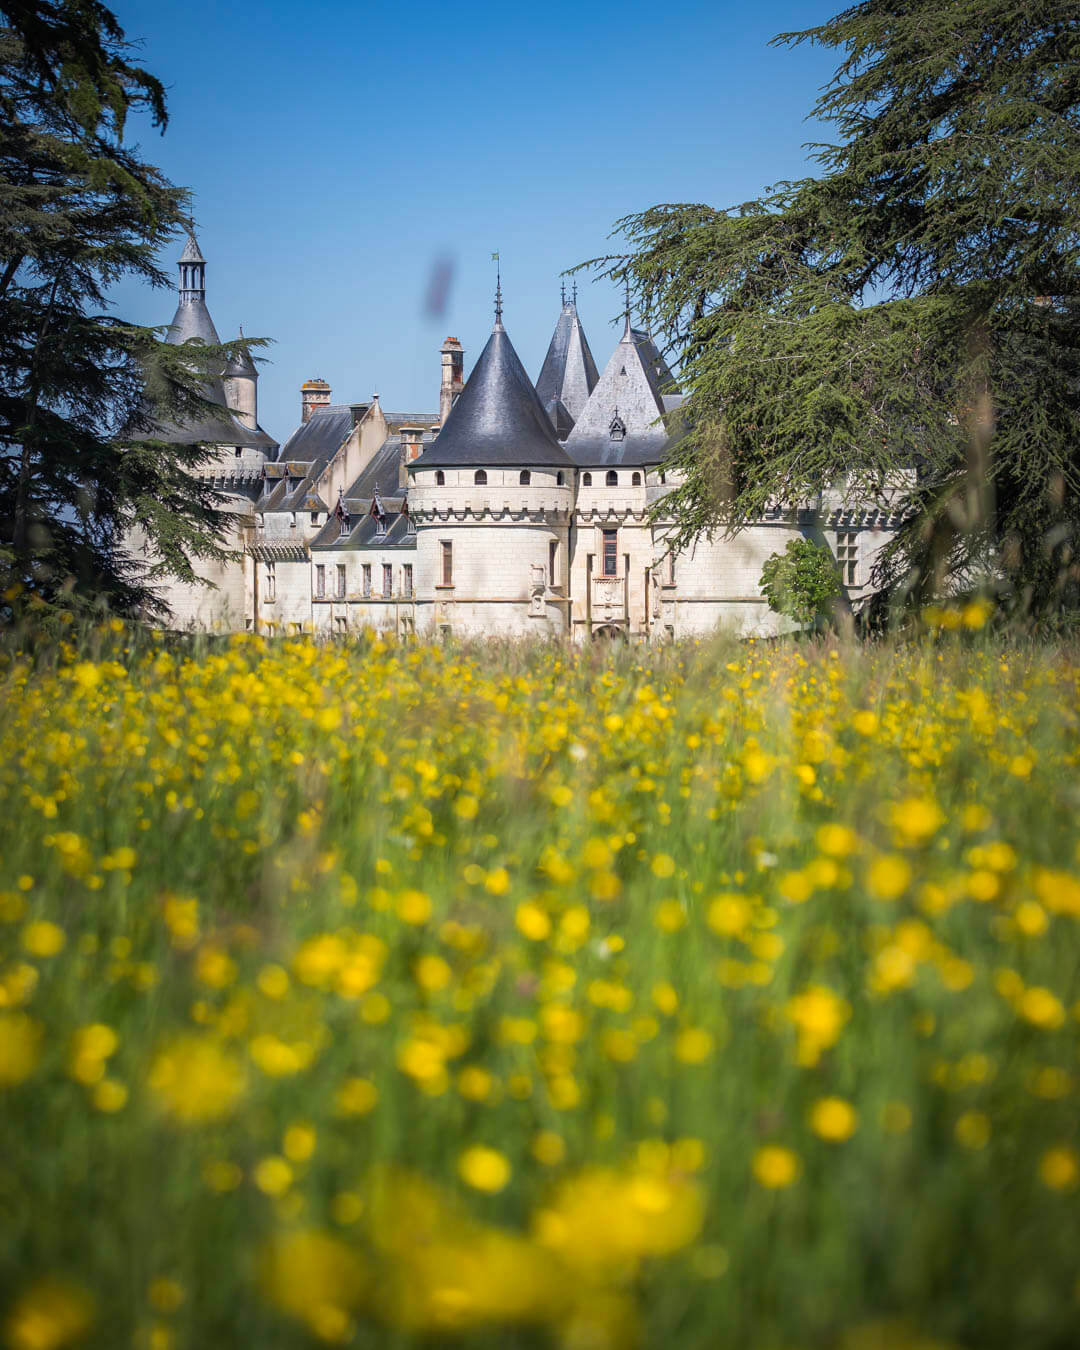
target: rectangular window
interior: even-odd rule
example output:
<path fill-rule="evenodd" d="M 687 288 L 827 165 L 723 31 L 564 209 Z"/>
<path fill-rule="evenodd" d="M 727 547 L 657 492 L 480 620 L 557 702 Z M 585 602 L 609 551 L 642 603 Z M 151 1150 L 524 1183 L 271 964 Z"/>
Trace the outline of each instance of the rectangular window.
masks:
<path fill-rule="evenodd" d="M 666 566 L 666 584 L 670 586 L 675 586 L 675 557 L 673 552 L 667 555 Z"/>
<path fill-rule="evenodd" d="M 372 585 L 372 569 L 369 563 L 362 564 L 362 592 L 365 597 L 370 597 Z"/>
<path fill-rule="evenodd" d="M 856 585 L 856 579 L 858 555 L 858 535 L 854 532 L 837 532 L 837 561 L 839 565 L 842 580 L 845 585 L 852 586 Z"/>
<path fill-rule="evenodd" d="M 269 563 L 266 565 L 265 584 L 265 599 L 269 602 L 276 601 L 276 586 L 275 563 Z"/>
<path fill-rule="evenodd" d="M 336 589 L 337 598 L 344 599 L 346 592 L 346 566 L 341 564 L 337 565 L 336 581 L 337 591 Z"/>
<path fill-rule="evenodd" d="M 392 595 L 392 565 L 383 563 L 383 597 L 389 599 Z"/>
<path fill-rule="evenodd" d="M 324 565 L 317 565 L 315 570 L 316 572 L 316 597 L 321 599 L 325 597 L 326 591 L 326 569 Z"/>
<path fill-rule="evenodd" d="M 555 587 L 557 583 L 557 568 L 558 546 L 557 541 L 549 541 L 549 557 L 548 580 L 550 586 Z"/>
<path fill-rule="evenodd" d="M 618 575 L 617 568 L 618 561 L 617 548 L 617 530 L 603 530 L 603 556 L 602 575 L 606 577 L 614 577 Z"/>
<path fill-rule="evenodd" d="M 444 540 L 441 544 L 441 585 L 450 587 L 453 583 L 453 569 L 452 542 Z"/>
<path fill-rule="evenodd" d="M 413 594 L 413 568 L 412 564 L 405 564 L 403 567 L 403 593 L 406 598 L 411 598 Z"/>

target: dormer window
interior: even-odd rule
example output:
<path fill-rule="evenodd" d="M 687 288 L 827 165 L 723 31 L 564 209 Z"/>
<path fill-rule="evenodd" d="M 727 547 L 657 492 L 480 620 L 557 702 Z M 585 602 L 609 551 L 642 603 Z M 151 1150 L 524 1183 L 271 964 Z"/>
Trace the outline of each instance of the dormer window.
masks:
<path fill-rule="evenodd" d="M 612 441 L 624 441 L 626 433 L 626 425 L 616 412 L 609 425 L 609 436 Z"/>
<path fill-rule="evenodd" d="M 590 472 L 585 472 L 582 477 L 582 486 L 592 486 L 592 476 Z"/>
<path fill-rule="evenodd" d="M 479 468 L 474 475 L 474 484 L 480 486 L 487 485 L 487 475 L 485 470 Z"/>
<path fill-rule="evenodd" d="M 531 482 L 531 472 L 526 469 L 520 471 L 519 480 L 519 485 L 529 485 Z"/>
<path fill-rule="evenodd" d="M 614 470 L 607 471 L 605 480 L 606 486 L 611 487 L 618 485 L 618 473 Z"/>
<path fill-rule="evenodd" d="M 375 532 L 376 536 L 384 536 L 387 532 L 386 516 L 380 515 L 376 517 L 376 527 Z"/>

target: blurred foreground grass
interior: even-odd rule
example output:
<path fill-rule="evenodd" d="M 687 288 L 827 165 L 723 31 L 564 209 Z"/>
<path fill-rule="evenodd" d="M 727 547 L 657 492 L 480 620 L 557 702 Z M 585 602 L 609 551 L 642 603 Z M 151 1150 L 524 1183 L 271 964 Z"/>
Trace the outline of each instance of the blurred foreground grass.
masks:
<path fill-rule="evenodd" d="M 566 1350 L 738 1346 L 741 1350 L 1070 1347 L 1080 1342 L 1080 870 L 1077 845 L 1080 664 L 1073 652 L 944 639 L 909 646 L 699 645 L 657 651 L 339 646 L 247 639 L 201 648 L 100 632 L 28 656 L 8 648 L 0 664 L 0 1330 L 9 1350 L 52 1350 L 66 1344 L 160 1350 L 329 1344 L 553 1346 Z"/>

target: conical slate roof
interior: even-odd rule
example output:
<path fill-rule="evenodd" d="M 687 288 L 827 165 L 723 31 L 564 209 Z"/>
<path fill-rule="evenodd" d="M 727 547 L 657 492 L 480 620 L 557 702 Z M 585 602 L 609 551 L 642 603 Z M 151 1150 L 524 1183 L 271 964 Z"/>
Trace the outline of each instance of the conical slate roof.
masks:
<path fill-rule="evenodd" d="M 193 233 L 189 233 L 184 249 L 178 260 L 179 264 L 192 263 L 205 264 L 206 260 L 202 255 L 196 238 Z"/>
<path fill-rule="evenodd" d="M 566 442 L 566 450 L 577 466 L 640 466 L 662 462 L 671 437 L 660 419 L 677 392 L 671 372 L 648 334 L 631 328 L 628 320 L 622 337 Z"/>
<path fill-rule="evenodd" d="M 579 416 L 598 379 L 597 369 L 573 301 L 564 302 L 536 386 L 538 396 L 546 409 L 550 408 L 554 400 L 558 400 L 573 421 Z"/>
<path fill-rule="evenodd" d="M 556 438 L 550 422 L 501 322 L 497 322 L 484 350 L 435 441 L 409 466 L 410 470 L 439 467 L 508 465 L 572 467 L 571 461 Z"/>
<path fill-rule="evenodd" d="M 240 345 L 232 359 L 227 362 L 223 373 L 225 377 L 252 376 L 257 377 L 258 372 L 247 345 Z M 243 342 L 243 334 L 241 333 L 239 341 Z"/>

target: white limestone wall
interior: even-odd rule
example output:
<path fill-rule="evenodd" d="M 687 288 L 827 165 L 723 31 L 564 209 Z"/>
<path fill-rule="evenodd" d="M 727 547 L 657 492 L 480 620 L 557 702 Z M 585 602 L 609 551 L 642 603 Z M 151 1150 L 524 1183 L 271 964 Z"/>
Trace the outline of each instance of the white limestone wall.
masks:
<path fill-rule="evenodd" d="M 416 562 L 417 605 L 416 630 L 429 634 L 448 633 L 456 637 L 501 636 L 559 636 L 565 629 L 564 607 L 557 587 L 554 591 L 546 584 L 550 543 L 557 542 L 560 559 L 565 566 L 567 532 L 564 526 L 523 521 L 497 524 L 484 520 L 473 522 L 435 522 L 418 527 Z M 453 561 L 452 584 L 443 585 L 442 543 L 451 544 Z M 539 578 L 545 579 L 542 589 L 537 584 Z"/>
<path fill-rule="evenodd" d="M 310 573 L 312 620 L 314 631 L 339 634 L 365 627 L 404 635 L 411 631 L 414 623 L 416 573 L 416 550 L 399 548 L 393 549 L 360 549 L 318 550 L 312 554 Z M 384 566 L 391 567 L 391 585 L 389 597 L 384 592 Z M 344 595 L 340 594 L 338 566 L 345 567 Z M 320 566 L 325 568 L 323 594 L 319 595 L 318 570 Z M 365 584 L 365 566 L 370 567 L 370 589 Z M 412 591 L 411 595 L 406 569 L 412 567 Z"/>

